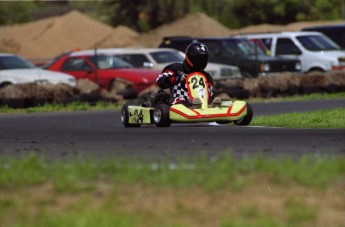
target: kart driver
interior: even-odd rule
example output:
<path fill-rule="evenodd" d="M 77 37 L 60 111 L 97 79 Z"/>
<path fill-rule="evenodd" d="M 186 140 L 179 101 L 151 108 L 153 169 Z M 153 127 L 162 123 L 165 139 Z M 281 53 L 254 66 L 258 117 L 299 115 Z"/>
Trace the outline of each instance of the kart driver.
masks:
<path fill-rule="evenodd" d="M 203 70 L 208 62 L 208 54 L 209 56 L 208 48 L 202 43 L 198 42 L 194 42 L 189 44 L 185 52 L 185 60 L 181 63 L 173 63 L 165 67 L 159 75 L 156 81 L 158 86 L 162 89 L 169 88 L 172 95 L 173 100 L 173 104 L 181 103 L 187 106 L 190 106 L 188 93 L 187 86 L 185 82 L 187 75 L 193 72 L 200 72 L 206 76 L 208 86 L 209 100 L 211 102 L 213 94 L 212 91 L 213 79 L 211 75 Z"/>

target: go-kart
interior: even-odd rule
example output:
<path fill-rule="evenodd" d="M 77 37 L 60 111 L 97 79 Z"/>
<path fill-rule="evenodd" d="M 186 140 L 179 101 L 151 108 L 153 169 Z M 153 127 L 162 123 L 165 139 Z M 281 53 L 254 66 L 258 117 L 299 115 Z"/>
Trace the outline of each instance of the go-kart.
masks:
<path fill-rule="evenodd" d="M 121 114 L 121 121 L 125 127 L 139 127 L 142 125 L 147 125 L 154 124 L 158 127 L 169 127 L 173 123 L 215 122 L 221 124 L 232 122 L 237 125 L 247 125 L 251 122 L 253 115 L 252 107 L 244 101 L 240 101 L 222 100 L 216 97 L 210 105 L 209 103 L 208 88 L 206 76 L 199 72 L 195 72 L 188 75 L 185 80 L 188 89 L 188 93 L 190 100 L 189 105 L 181 104 L 171 104 L 169 94 L 162 91 L 153 95 L 150 105 L 144 105 L 126 104 L 122 107 Z"/>

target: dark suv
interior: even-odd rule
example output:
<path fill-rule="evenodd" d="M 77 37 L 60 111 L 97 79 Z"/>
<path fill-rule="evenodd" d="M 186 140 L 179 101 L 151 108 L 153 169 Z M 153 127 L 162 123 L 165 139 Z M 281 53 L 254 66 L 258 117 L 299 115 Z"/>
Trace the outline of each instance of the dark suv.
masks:
<path fill-rule="evenodd" d="M 219 63 L 237 66 L 240 68 L 241 72 L 244 77 L 251 77 L 264 76 L 273 73 L 288 71 L 293 72 L 301 72 L 301 65 L 299 60 L 267 56 L 261 49 L 245 38 L 231 37 L 182 37 L 174 36 L 172 37 L 164 37 L 162 42 L 158 47 L 173 48 L 184 52 L 187 46 L 192 42 L 198 41 L 203 43 L 209 48 L 209 62 Z"/>

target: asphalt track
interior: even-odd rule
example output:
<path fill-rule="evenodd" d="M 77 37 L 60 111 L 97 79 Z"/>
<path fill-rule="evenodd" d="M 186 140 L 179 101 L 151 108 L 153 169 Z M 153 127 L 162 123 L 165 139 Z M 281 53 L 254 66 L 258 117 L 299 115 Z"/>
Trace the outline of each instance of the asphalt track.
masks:
<path fill-rule="evenodd" d="M 283 155 L 298 156 L 308 153 L 319 155 L 345 155 L 345 129 L 292 129 L 246 126 L 247 127 L 211 124 L 173 124 L 168 128 L 158 128 L 154 126 L 143 126 L 139 128 L 124 128 L 120 122 L 120 110 L 110 111 L 92 111 L 24 114 L 14 115 L 0 114 L 0 156 L 16 156 L 28 154 L 34 152 L 42 154 L 49 160 L 72 157 L 88 157 L 105 158 L 122 155 L 130 157 L 157 158 L 176 158 L 180 156 L 199 155 L 197 154 L 218 155 L 224 152 L 231 152 L 237 156 L 260 154 L 271 156 Z M 264 103 L 252 104 L 255 116 L 266 115 L 341 107 L 345 107 L 345 99 L 332 100 Z"/>

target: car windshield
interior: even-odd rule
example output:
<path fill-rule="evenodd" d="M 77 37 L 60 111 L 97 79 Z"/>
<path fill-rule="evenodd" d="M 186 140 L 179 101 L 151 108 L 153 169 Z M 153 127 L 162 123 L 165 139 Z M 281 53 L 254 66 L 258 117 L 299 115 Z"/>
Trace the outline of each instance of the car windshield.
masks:
<path fill-rule="evenodd" d="M 33 64 L 28 61 L 21 58 L 17 56 L 0 56 L 0 70 L 15 69 L 25 69 L 36 68 Z"/>
<path fill-rule="evenodd" d="M 249 40 L 243 39 L 228 39 L 223 42 L 224 47 L 226 52 L 230 53 L 232 55 L 256 55 L 256 54 L 260 55 L 264 55 L 264 53 L 261 48 L 257 47 L 251 42 Z"/>
<path fill-rule="evenodd" d="M 127 62 L 119 58 L 119 57 L 107 55 L 99 55 L 97 56 L 89 56 L 88 58 L 92 63 L 96 65 L 96 61 L 97 63 L 97 67 L 100 69 L 109 69 L 128 68 L 133 68 L 133 66 Z M 96 60 L 97 58 L 97 61 Z"/>
<path fill-rule="evenodd" d="M 333 50 L 340 50 L 341 48 L 335 43 L 327 37 L 320 35 L 303 35 L 305 36 L 301 36 L 297 37 L 297 38 L 305 48 L 311 51 Z"/>
<path fill-rule="evenodd" d="M 173 51 L 159 51 L 150 53 L 154 60 L 159 64 L 173 62 L 180 62 L 184 60 L 184 57 L 177 52 Z"/>

